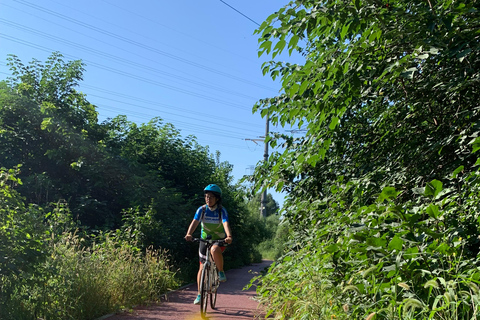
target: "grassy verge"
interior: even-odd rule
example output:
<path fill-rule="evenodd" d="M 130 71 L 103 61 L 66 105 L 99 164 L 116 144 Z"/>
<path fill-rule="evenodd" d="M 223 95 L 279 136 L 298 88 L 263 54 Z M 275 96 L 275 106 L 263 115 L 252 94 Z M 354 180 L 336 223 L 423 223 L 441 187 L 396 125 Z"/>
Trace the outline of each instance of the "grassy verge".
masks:
<path fill-rule="evenodd" d="M 177 286 L 174 274 L 169 267 L 167 254 L 158 250 L 148 249 L 144 252 L 125 242 L 107 237 L 99 244 L 93 244 L 87 247 L 82 244 L 82 239 L 73 234 L 66 234 L 56 243 L 52 245 L 50 255 L 30 273 L 1 277 L 0 318 L 5 320 L 40 319 L 64 319 L 87 320 L 94 319 L 117 310 L 148 302 L 156 301 L 162 293 Z"/>

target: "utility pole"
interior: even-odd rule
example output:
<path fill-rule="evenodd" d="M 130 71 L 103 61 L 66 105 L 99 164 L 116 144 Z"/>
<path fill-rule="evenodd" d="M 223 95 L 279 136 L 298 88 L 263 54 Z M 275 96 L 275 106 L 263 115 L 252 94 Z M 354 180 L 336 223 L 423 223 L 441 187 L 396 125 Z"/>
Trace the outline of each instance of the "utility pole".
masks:
<path fill-rule="evenodd" d="M 269 133 L 269 116 L 267 112 L 266 123 L 266 125 L 264 149 L 264 162 L 266 163 L 268 159 L 268 144 L 266 140 Z M 265 218 L 267 213 L 266 210 L 267 192 L 265 189 L 262 193 L 261 198 L 261 205 L 260 212 L 262 217 Z"/>
<path fill-rule="evenodd" d="M 265 137 L 262 139 L 246 139 L 244 140 L 251 141 L 252 141 L 257 144 L 257 141 L 264 141 L 264 162 L 266 163 L 268 159 L 268 144 L 266 140 L 267 137 L 269 133 L 269 116 L 267 113 L 266 122 L 266 126 Z M 260 216 L 265 218 L 266 216 L 266 208 L 267 194 L 267 190 L 263 191 L 261 195 Z"/>

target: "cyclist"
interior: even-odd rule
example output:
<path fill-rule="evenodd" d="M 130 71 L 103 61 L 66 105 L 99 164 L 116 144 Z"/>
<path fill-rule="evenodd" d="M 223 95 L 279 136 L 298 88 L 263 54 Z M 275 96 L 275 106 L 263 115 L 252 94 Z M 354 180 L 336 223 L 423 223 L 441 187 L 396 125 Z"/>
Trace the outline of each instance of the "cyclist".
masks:
<path fill-rule="evenodd" d="M 229 244 L 232 243 L 232 235 L 229 224 L 228 214 L 225 208 L 223 208 L 221 203 L 222 197 L 222 192 L 219 186 L 215 184 L 210 184 L 204 189 L 204 193 L 206 205 L 199 207 L 188 229 L 185 239 L 192 242 L 192 234 L 201 222 L 201 238 L 206 239 L 207 235 L 211 235 L 213 240 L 225 239 L 225 242 Z M 226 248 L 214 245 L 211 250 L 211 254 L 219 271 L 219 280 L 223 282 L 227 280 L 223 268 L 223 252 Z M 197 276 L 198 294 L 193 304 L 200 304 L 200 281 L 202 266 L 201 264 L 205 262 L 206 256 L 206 244 L 200 241 L 199 249 L 200 267 Z"/>

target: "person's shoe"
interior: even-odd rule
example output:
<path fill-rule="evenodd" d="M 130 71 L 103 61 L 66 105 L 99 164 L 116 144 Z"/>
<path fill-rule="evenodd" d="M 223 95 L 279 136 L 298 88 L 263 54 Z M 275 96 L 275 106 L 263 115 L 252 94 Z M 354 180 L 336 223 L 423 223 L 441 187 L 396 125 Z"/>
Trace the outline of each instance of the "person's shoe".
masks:
<path fill-rule="evenodd" d="M 219 271 L 219 281 L 221 282 L 225 282 L 227 279 L 225 273 L 223 271 Z"/>
<path fill-rule="evenodd" d="M 194 301 L 195 306 L 196 305 L 200 304 L 201 300 L 201 296 L 199 293 Z"/>

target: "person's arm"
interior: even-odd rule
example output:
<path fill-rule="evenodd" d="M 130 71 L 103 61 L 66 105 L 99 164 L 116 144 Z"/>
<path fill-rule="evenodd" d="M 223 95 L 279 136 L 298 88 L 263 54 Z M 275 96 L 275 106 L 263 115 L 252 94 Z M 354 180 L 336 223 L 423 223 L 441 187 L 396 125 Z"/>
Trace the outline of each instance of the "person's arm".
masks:
<path fill-rule="evenodd" d="M 224 222 L 223 223 L 224 228 L 226 235 L 225 243 L 226 241 L 229 244 L 231 244 L 233 240 L 232 235 L 230 228 L 229 223 L 228 221 Z"/>
<path fill-rule="evenodd" d="M 185 238 L 186 241 L 192 241 L 193 237 L 192 235 L 193 233 L 196 229 L 200 221 L 193 219 L 189 227 L 186 235 Z"/>

